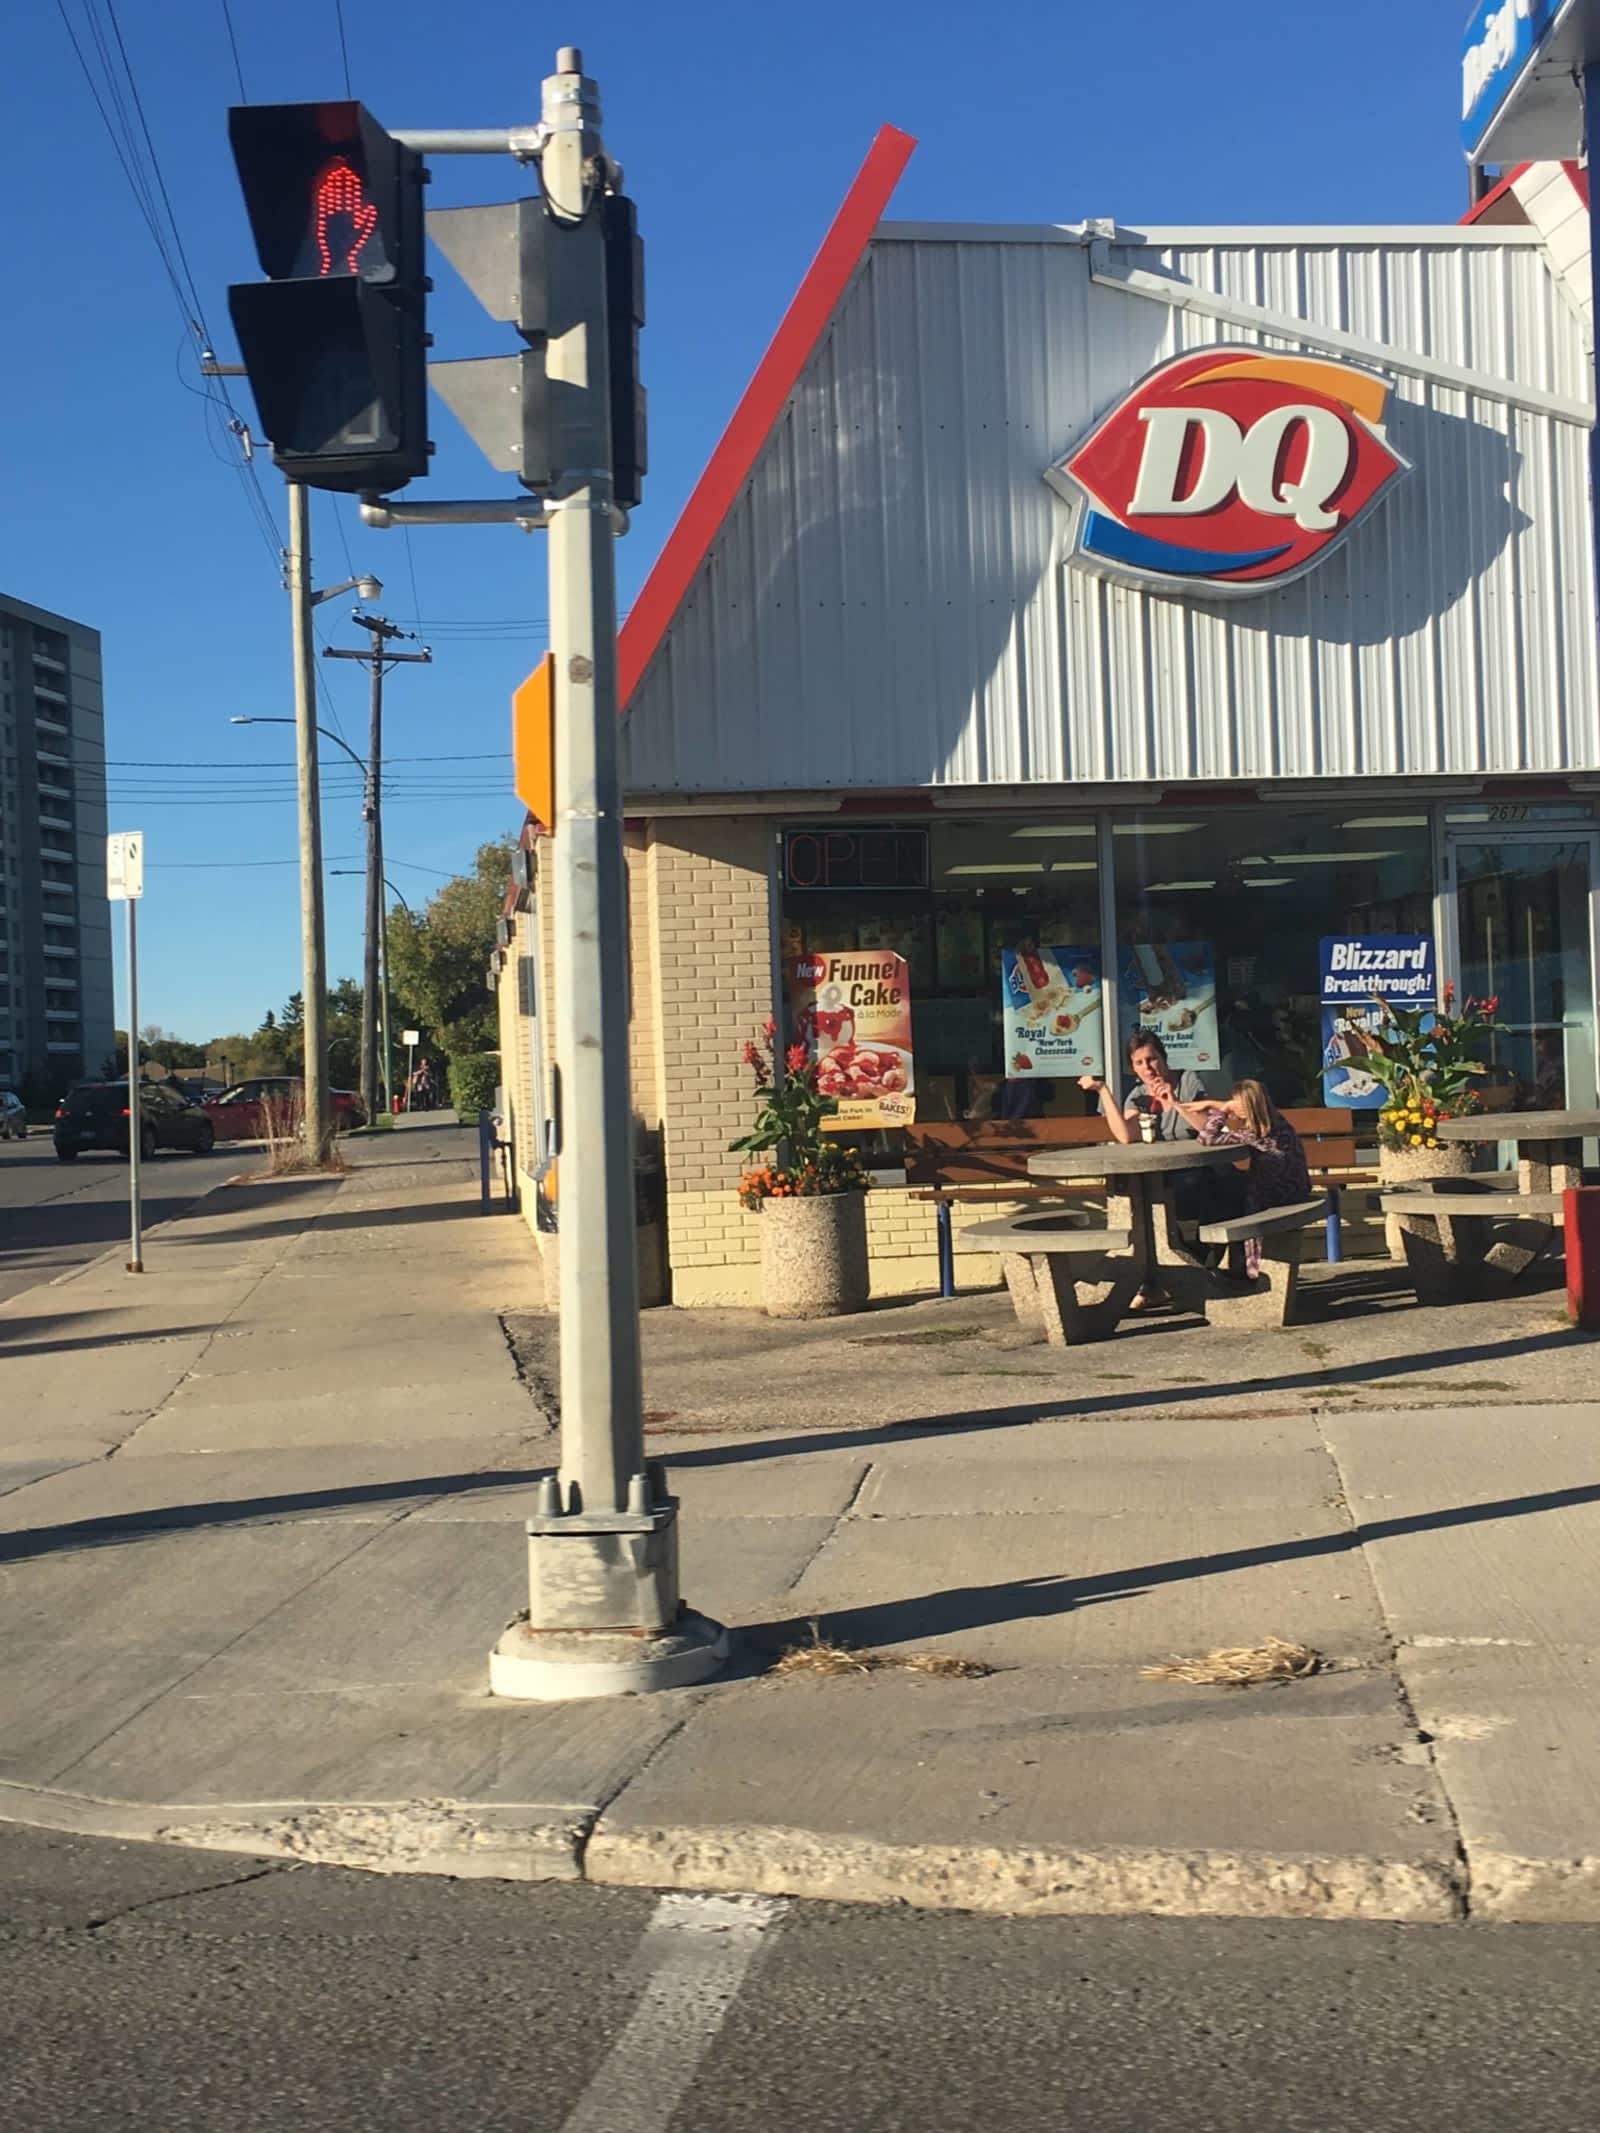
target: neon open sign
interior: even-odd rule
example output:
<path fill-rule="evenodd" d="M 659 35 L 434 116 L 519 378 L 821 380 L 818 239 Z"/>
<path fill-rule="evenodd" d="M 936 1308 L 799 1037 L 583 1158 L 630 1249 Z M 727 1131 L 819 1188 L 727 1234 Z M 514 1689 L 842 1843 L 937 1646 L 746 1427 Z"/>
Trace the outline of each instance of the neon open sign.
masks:
<path fill-rule="evenodd" d="M 851 890 L 926 890 L 929 884 L 928 835 L 926 829 L 873 828 L 853 829 L 803 829 L 784 834 L 784 877 L 787 888 L 800 891 Z"/>

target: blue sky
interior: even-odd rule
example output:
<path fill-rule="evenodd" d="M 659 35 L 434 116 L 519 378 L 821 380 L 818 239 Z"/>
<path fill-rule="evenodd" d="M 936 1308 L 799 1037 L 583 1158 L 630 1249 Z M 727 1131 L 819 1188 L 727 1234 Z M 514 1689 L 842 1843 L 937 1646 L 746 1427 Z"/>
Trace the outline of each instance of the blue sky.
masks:
<path fill-rule="evenodd" d="M 879 124 L 892 121 L 921 142 L 890 209 L 901 220 L 1358 223 L 1452 221 L 1465 205 L 1458 90 L 1463 0 L 1369 0 L 1267 9 L 1256 0 L 1014 1 L 984 12 L 935 0 L 813 1 L 807 8 L 574 0 L 560 10 L 492 0 L 450 11 L 415 0 L 342 0 L 353 92 L 390 126 L 528 123 L 558 42 L 578 42 L 602 87 L 608 145 L 625 166 L 647 247 L 652 473 L 618 562 L 623 605 L 640 584 Z M 230 727 L 230 714 L 281 716 L 291 710 L 288 615 L 272 548 L 283 539 L 282 482 L 263 452 L 259 483 L 277 531 L 265 530 L 215 409 L 201 396 L 191 336 L 73 53 L 62 9 L 95 73 L 120 31 L 189 266 L 220 356 L 231 361 L 225 286 L 258 274 L 226 144 L 225 108 L 240 97 L 227 17 L 250 101 L 291 101 L 344 93 L 335 0 L 40 0 L 7 27 L 7 119 L 0 135 L 11 307 L 0 355 L 0 588 L 95 625 L 104 633 L 112 826 L 145 829 L 150 866 L 141 926 L 141 1018 L 195 1039 L 255 1024 L 299 985 L 291 734 Z M 505 529 L 368 533 L 350 503 L 319 496 L 313 513 L 318 585 L 374 570 L 397 621 L 421 618 L 436 664 L 395 675 L 386 702 L 388 872 L 413 902 L 519 819 L 506 762 L 509 693 L 544 647 L 543 542 Z M 497 354 L 511 344 L 439 262 L 431 321 L 441 355 Z M 324 842 L 331 864 L 359 869 L 363 847 L 354 772 L 325 750 Z M 509 160 L 449 159 L 437 165 L 430 206 L 514 197 L 523 186 Z M 505 488 L 435 401 L 436 495 L 494 494 Z M 360 972 L 361 881 L 328 880 L 330 970 Z M 324 662 L 330 718 L 364 748 L 365 675 L 353 664 Z M 326 640 L 354 644 L 342 600 L 318 610 Z"/>

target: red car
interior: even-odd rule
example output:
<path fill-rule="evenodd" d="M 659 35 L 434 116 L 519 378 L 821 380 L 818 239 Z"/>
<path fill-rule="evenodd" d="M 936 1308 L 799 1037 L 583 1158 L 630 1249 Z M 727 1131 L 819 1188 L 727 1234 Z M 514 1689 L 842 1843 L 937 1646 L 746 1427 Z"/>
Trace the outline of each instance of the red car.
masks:
<path fill-rule="evenodd" d="M 217 1140 L 254 1140 L 266 1138 L 269 1122 L 277 1135 L 286 1136 L 299 1130 L 303 1106 L 303 1081 L 294 1077 L 259 1077 L 237 1083 L 215 1098 L 207 1100 L 202 1107 L 213 1125 Z M 364 1108 L 356 1092 L 336 1089 L 330 1092 L 335 1132 L 347 1131 L 367 1123 Z"/>

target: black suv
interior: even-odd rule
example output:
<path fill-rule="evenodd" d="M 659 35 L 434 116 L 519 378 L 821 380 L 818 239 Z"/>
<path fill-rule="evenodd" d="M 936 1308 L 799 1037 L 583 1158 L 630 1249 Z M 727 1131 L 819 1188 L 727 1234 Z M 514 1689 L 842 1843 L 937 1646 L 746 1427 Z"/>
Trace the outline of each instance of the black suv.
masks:
<path fill-rule="evenodd" d="M 83 1149 L 102 1150 L 126 1157 L 129 1153 L 130 1091 L 127 1081 L 82 1084 L 71 1089 L 58 1105 L 54 1114 L 53 1137 L 58 1160 L 74 1160 Z M 140 1157 L 150 1158 L 160 1146 L 204 1153 L 211 1151 L 215 1136 L 213 1125 L 205 1113 L 162 1084 L 143 1083 L 140 1089 L 141 1124 Z"/>

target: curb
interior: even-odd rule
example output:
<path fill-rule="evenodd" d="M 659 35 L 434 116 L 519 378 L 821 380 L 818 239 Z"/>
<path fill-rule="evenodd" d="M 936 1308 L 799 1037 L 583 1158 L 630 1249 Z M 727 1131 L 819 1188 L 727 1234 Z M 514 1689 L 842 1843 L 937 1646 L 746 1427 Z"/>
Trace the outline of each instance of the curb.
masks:
<path fill-rule="evenodd" d="M 292 1802 L 149 1804 L 117 1801 L 0 1781 L 0 1822 L 79 1837 L 167 1844 L 386 1873 L 415 1873 L 522 1881 L 581 1880 L 584 1843 L 598 1815 L 594 1807 L 433 1801 L 316 1803 Z"/>
<path fill-rule="evenodd" d="M 478 1804 L 460 1801 L 135 1804 L 0 1781 L 0 1821 L 89 1838 L 161 1843 L 369 1871 L 791 1897 L 819 1901 L 1015 1916 L 1128 1915 L 1446 1924 L 1467 1917 L 1466 1878 L 1459 1862 L 1148 1849 L 915 1846 L 766 1826 L 610 1830 L 594 1805 Z M 1517 1908 L 1498 1915 L 1600 1919 L 1599 1874 L 1568 1884 L 1559 1911 Z"/>

